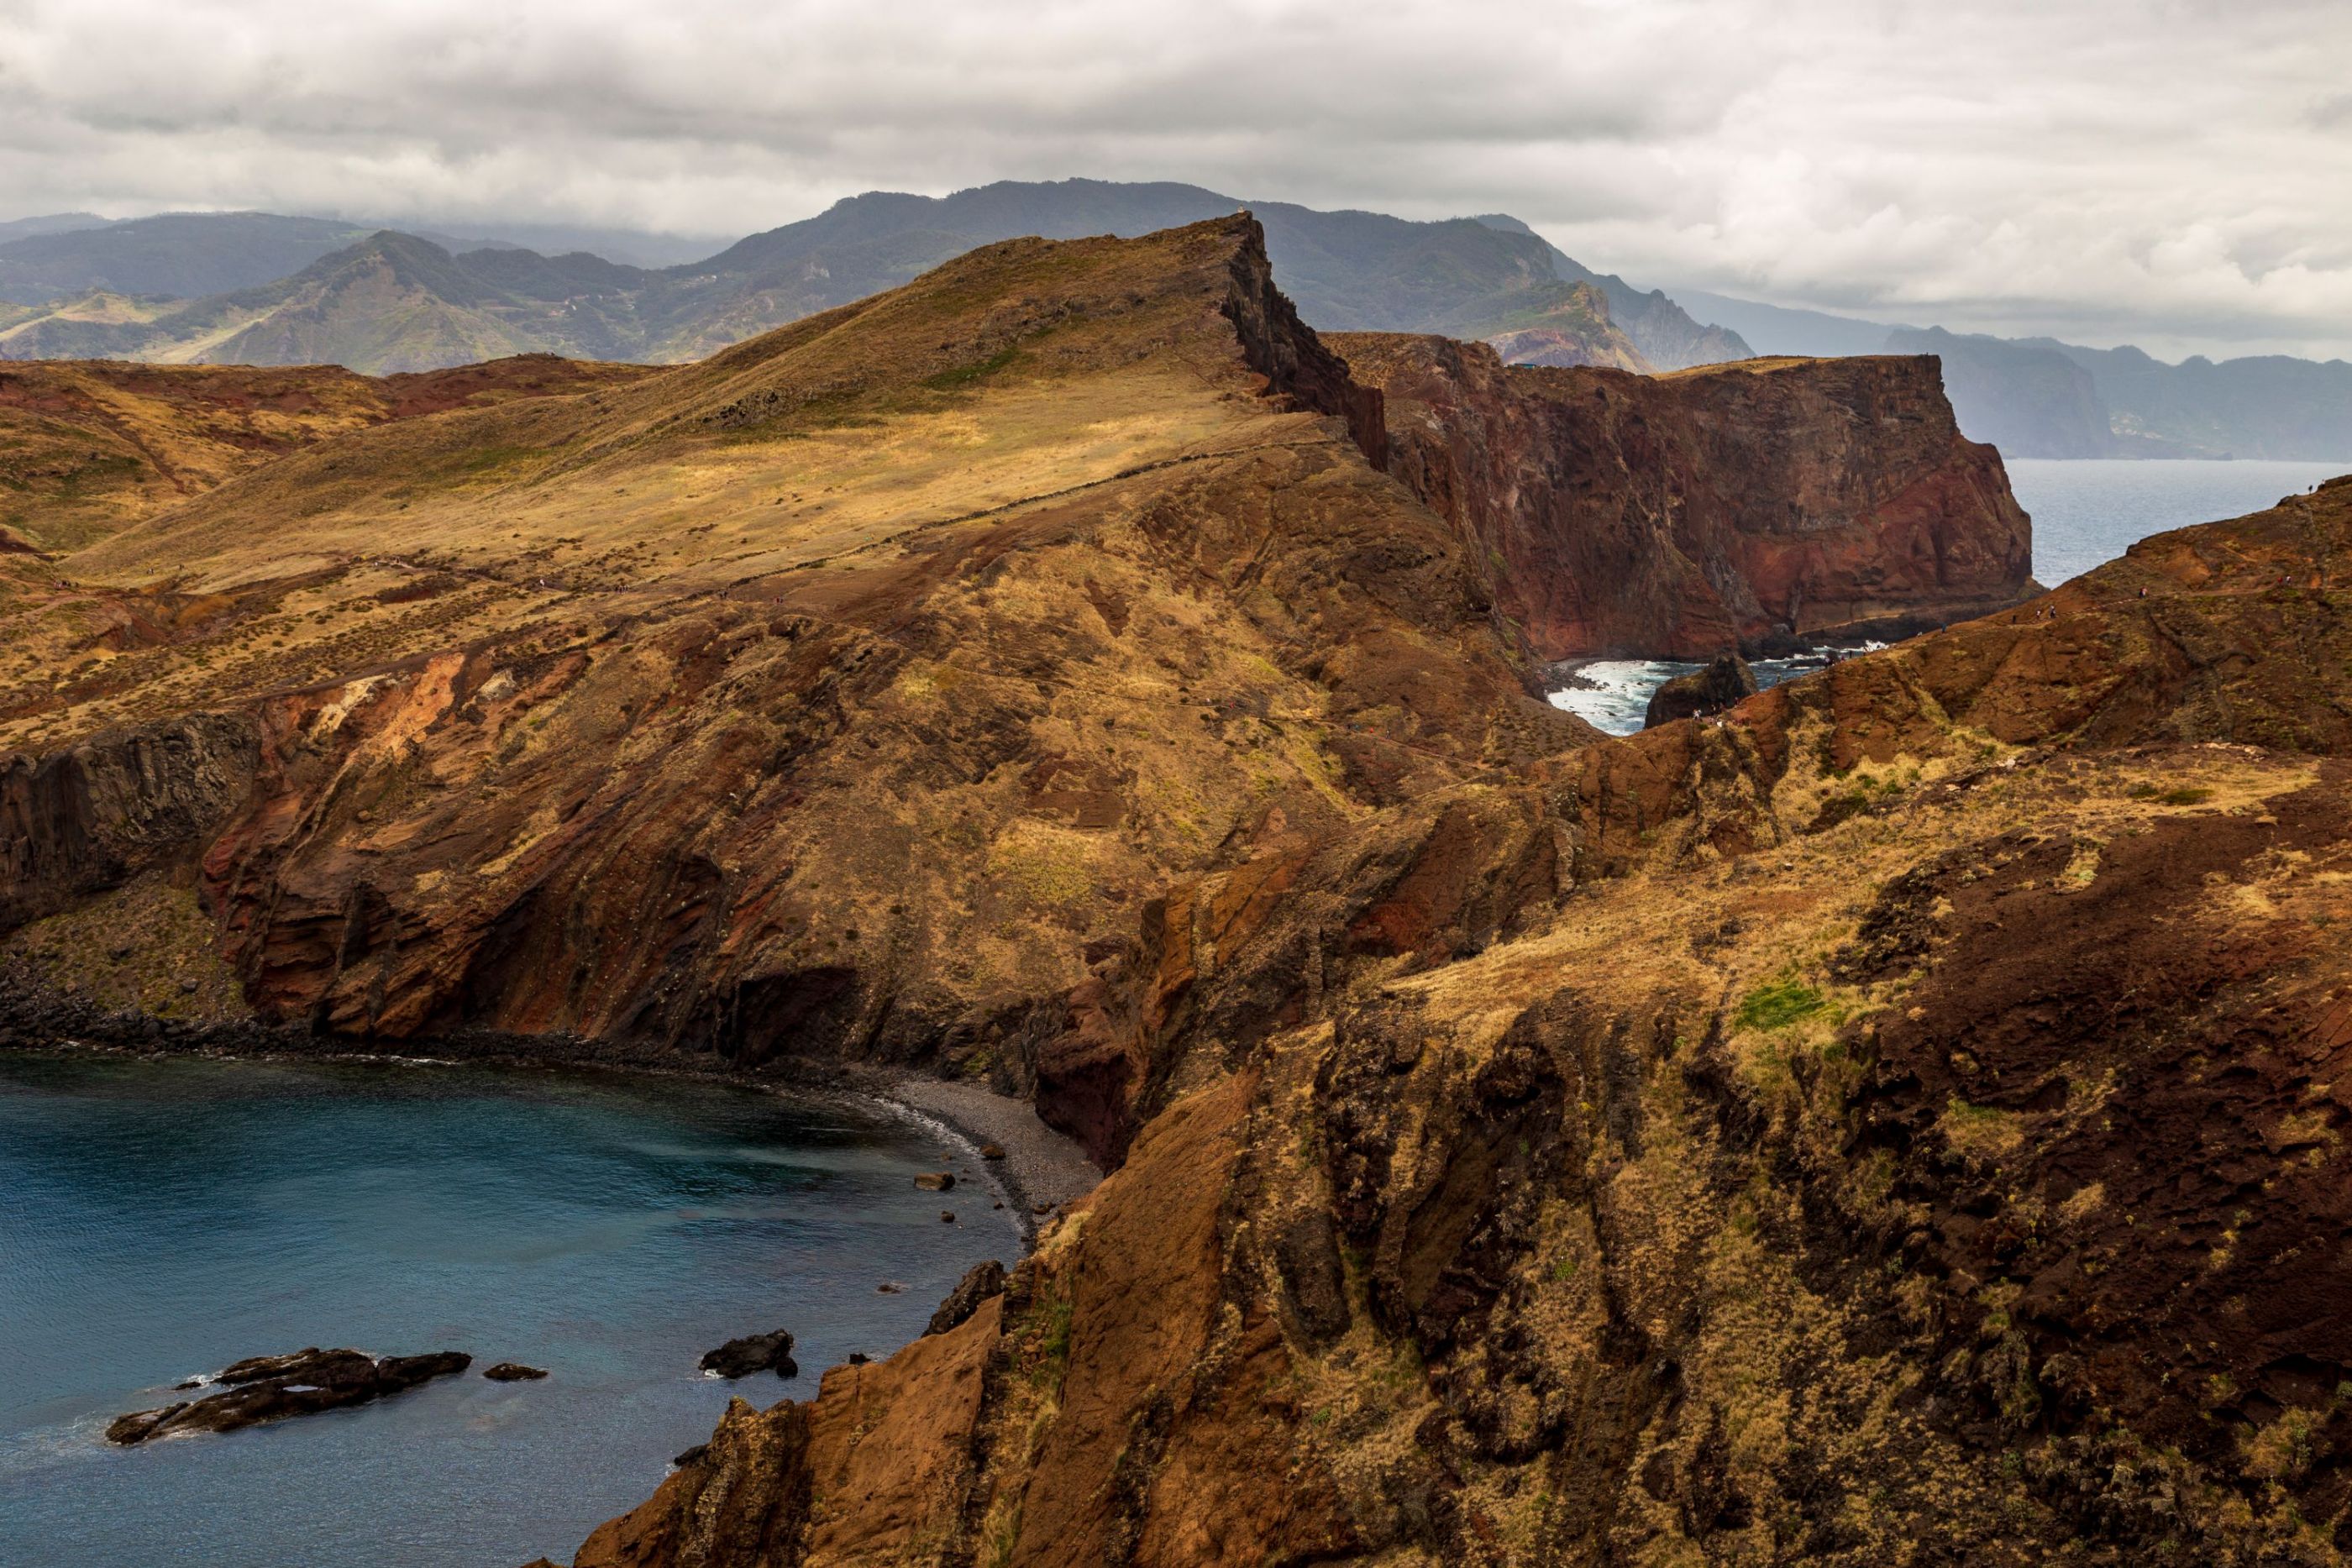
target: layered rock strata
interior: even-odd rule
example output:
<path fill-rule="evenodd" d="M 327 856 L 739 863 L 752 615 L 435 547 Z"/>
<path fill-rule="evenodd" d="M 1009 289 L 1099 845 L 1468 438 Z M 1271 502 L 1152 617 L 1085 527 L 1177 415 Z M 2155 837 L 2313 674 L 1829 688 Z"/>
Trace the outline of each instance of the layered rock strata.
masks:
<path fill-rule="evenodd" d="M 1541 659 L 1585 655 L 1701 658 L 1845 634 L 1942 624 L 2015 602 L 2031 589 L 2031 523 L 2011 497 L 1998 453 L 1959 434 L 1931 357 L 1747 361 L 1651 378 L 1603 370 L 1504 366 L 1487 346 L 1404 335 L 1339 334 L 1331 339 L 1359 378 L 1383 390 L 1392 471 L 1465 536 L 1503 616 Z"/>

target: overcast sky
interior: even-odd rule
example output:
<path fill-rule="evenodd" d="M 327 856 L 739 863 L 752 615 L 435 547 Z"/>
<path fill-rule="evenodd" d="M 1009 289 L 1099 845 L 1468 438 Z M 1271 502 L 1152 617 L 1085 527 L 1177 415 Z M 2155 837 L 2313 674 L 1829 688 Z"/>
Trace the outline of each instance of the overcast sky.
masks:
<path fill-rule="evenodd" d="M 2160 353 L 2283 351 L 2352 357 L 2352 4 L 2345 0 L 1531 0 L 1525 4 L 1261 3 L 697 0 L 0 0 L 0 215 L 225 207 L 348 214 L 435 224 L 572 223 L 734 235 L 807 216 L 839 196 L 877 187 L 939 193 L 998 178 L 1185 179 L 1235 194 L 1432 217 L 1504 210 L 1527 219 L 1580 261 L 1631 278 L 1969 329 L 2054 332 L 2099 345 L 2134 340 Z"/>

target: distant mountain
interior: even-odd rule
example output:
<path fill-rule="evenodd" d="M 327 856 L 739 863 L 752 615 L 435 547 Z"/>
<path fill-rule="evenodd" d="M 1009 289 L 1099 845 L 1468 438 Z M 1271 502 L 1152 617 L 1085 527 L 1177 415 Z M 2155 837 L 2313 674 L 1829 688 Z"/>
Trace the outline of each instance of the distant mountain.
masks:
<path fill-rule="evenodd" d="M 876 192 L 845 199 L 818 216 L 753 236 L 685 272 L 742 276 L 752 282 L 746 294 L 768 308 L 797 296 L 820 309 L 903 283 L 942 260 L 979 245 L 1029 235 L 1062 239 L 1105 233 L 1130 236 L 1222 215 L 1246 205 L 1261 221 L 1277 280 L 1309 324 L 1324 329 L 1428 331 L 1471 339 L 1540 326 L 1547 316 L 1589 314 L 1572 292 L 1579 282 L 1615 288 L 1645 312 L 1642 329 L 1662 329 L 1647 342 L 1610 298 L 1608 310 L 1639 355 L 1662 370 L 1747 354 L 1735 337 L 1713 340 L 1665 300 L 1663 313 L 1650 298 L 1570 261 L 1517 220 L 1500 217 L 1416 222 L 1360 211 L 1325 212 L 1287 203 L 1244 200 L 1181 183 L 1129 183 L 1076 179 L 1051 183 L 1001 182 L 938 198 Z M 1675 338 L 1704 346 L 1704 358 L 1688 359 Z"/>
<path fill-rule="evenodd" d="M 35 306 L 98 292 L 186 299 L 251 288 L 282 279 L 322 257 L 363 240 L 379 226 L 331 219 L 254 213 L 178 214 L 53 230 L 0 242 L 0 300 Z M 428 234 L 438 244 L 469 248 L 484 242 Z"/>
<path fill-rule="evenodd" d="M 1759 355 L 1827 358 L 1884 353 L 1886 335 L 1903 324 L 1864 319 L 1810 309 L 1775 306 L 1680 287 L 1675 292 L 1677 298 L 1738 333 Z"/>
<path fill-rule="evenodd" d="M 1543 241 L 1556 275 L 1564 279 L 1593 285 L 1604 295 L 1612 319 L 1653 365 L 1664 371 L 1751 358 L 1763 351 L 1752 348 L 1740 332 L 1722 325 L 1701 323 L 1662 290 L 1641 291 L 1616 276 L 1595 273 Z M 1503 214 L 1486 214 L 1475 221 L 1501 229 L 1539 238 L 1524 222 Z"/>
<path fill-rule="evenodd" d="M 1527 324 L 1487 335 L 1486 340 L 1507 364 L 1564 367 L 1600 365 L 1647 373 L 1655 368 L 1612 320 L 1606 296 L 1592 283 L 1576 283 L 1562 300 L 1527 318 Z"/>
<path fill-rule="evenodd" d="M 2049 338 L 2011 339 L 1908 328 L 1680 288 L 1676 296 L 1706 314 L 1737 328 L 1759 353 L 1833 357 L 1885 352 L 1937 352 L 1946 355 L 1946 386 L 1964 432 L 2014 456 L 2187 456 L 2327 460 L 2352 458 L 2352 364 L 2274 355 L 2216 361 L 2199 356 L 2173 365 L 2134 347 L 2095 350 Z M 2081 382 L 2067 373 L 2060 361 L 2084 372 Z"/>
<path fill-rule="evenodd" d="M 1955 335 L 1939 328 L 1924 330 L 1899 328 L 1886 335 L 1881 351 L 1898 354 L 1932 354 L 1941 359 L 1944 387 L 1967 436 L 1996 445 L 2006 456 L 2035 458 L 2106 455 L 2114 448 L 2109 413 L 2092 373 L 2055 349 L 2028 346 L 1991 337 Z"/>
<path fill-rule="evenodd" d="M 520 250 L 476 250 L 459 256 L 420 237 L 385 231 L 330 255 L 274 283 L 192 301 L 153 301 L 99 293 L 0 322 L 0 358 L 17 360 L 121 359 L 236 365 L 338 364 L 374 376 L 430 370 L 526 352 L 553 352 L 582 360 L 656 359 L 635 311 L 641 296 L 664 292 L 662 276 L 584 255 L 549 258 Z"/>
<path fill-rule="evenodd" d="M 20 239 L 105 226 L 112 220 L 83 212 L 27 217 L 0 222 L 0 246 Z"/>
<path fill-rule="evenodd" d="M 881 192 L 846 199 L 814 217 L 748 237 L 703 260 L 652 270 L 580 252 L 558 256 L 383 232 L 362 234 L 327 220 L 226 214 L 154 219 L 0 246 L 0 298 L 42 307 L 0 315 L 0 358 L 101 356 L 261 364 L 304 354 L 375 374 L 456 362 L 446 356 L 541 350 L 598 358 L 664 362 L 699 358 L 771 328 L 901 284 L 952 256 L 1008 237 L 1145 234 L 1252 206 L 1265 227 L 1277 278 L 1311 324 L 1327 329 L 1428 331 L 1468 339 L 1531 331 L 1548 361 L 1667 369 L 1746 352 L 1737 338 L 1693 321 L 1668 300 L 1582 269 L 1513 219 L 1414 222 L 1363 212 L 1323 212 L 1283 203 L 1250 204 L 1195 186 L 1077 181 L 997 183 L 940 198 Z M 1612 287 L 1630 302 L 1633 326 L 1619 326 Z"/>
<path fill-rule="evenodd" d="M 2113 413 L 2113 429 L 2120 444 L 2127 446 L 2152 444 L 2188 455 L 2229 455 L 2242 457 L 2330 460 L 2352 457 L 2352 364 L 2341 360 L 2319 361 L 2284 356 L 2246 357 L 2217 362 L 2200 356 L 2170 365 L 2130 346 L 2099 350 L 2037 338 L 2024 343 L 2062 354 L 2091 373 Z"/>

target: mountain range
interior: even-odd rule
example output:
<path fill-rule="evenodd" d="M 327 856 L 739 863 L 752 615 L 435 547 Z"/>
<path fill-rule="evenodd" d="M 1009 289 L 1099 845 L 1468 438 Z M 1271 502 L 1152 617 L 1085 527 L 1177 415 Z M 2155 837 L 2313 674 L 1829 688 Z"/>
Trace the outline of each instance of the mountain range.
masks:
<path fill-rule="evenodd" d="M 1192 184 L 1004 181 L 940 197 L 873 192 L 688 261 L 684 238 L 503 225 L 482 237 L 259 213 L 171 214 L 116 222 L 78 213 L 0 223 L 0 359 L 103 359 L 254 365 L 333 362 L 366 374 L 419 372 L 518 352 L 654 364 L 691 361 L 782 324 L 900 285 L 955 255 L 1014 237 L 1132 236 L 1250 208 L 1263 224 L 1277 277 L 1308 324 L 1325 330 L 1416 331 L 1492 341 L 1508 362 L 1665 371 L 1755 356 L 1939 355 L 1963 432 L 2015 457 L 2245 457 L 2330 459 L 2352 454 L 2352 364 L 2273 356 L 2168 364 L 2134 348 L 2094 349 L 2050 339 L 2008 339 L 1763 304 L 1693 288 L 1644 289 L 1569 257 L 1520 220 L 1500 213 L 1431 223 L 1237 198 Z M 533 246 L 578 242 L 555 255 Z"/>
<path fill-rule="evenodd" d="M 1309 324 L 1332 329 L 1428 331 L 1477 339 L 1514 333 L 1515 353 L 1534 361 L 1664 371 L 1748 356 L 1738 335 L 1695 320 L 1668 298 L 1576 264 L 1517 220 L 1499 215 L 1422 224 L 1367 212 L 1324 212 L 1284 203 L 1247 203 L 1193 185 L 1076 181 L 994 183 L 941 198 L 879 192 L 846 199 L 815 217 L 750 236 L 705 259 L 665 267 L 637 267 L 582 251 L 550 256 L 519 246 L 265 214 L 182 214 L 0 239 L 0 359 L 102 358 L 238 364 L 333 362 L 370 374 L 425 371 L 520 351 L 658 363 L 697 359 L 775 326 L 900 285 L 953 256 L 1009 238 L 1140 235 L 1251 208 L 1263 223 L 1277 275 Z"/>
<path fill-rule="evenodd" d="M 2015 457 L 2235 457 L 2330 461 L 2352 455 L 2352 363 L 2267 354 L 2217 361 L 2200 355 L 2171 364 L 2134 347 L 2090 348 L 2046 337 L 2011 339 L 1874 321 L 1813 310 L 1777 307 L 1696 289 L 1677 289 L 1677 298 L 1738 332 L 1760 354 L 1832 357 L 1885 353 L 1936 353 L 1944 361 L 1947 388 L 1964 431 Z"/>

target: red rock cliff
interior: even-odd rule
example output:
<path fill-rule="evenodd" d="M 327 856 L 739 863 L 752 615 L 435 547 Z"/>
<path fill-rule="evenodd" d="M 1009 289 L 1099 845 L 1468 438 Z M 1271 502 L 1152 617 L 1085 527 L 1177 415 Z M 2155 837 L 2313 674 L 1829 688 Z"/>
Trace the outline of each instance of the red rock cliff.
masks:
<path fill-rule="evenodd" d="M 1959 434 L 1931 357 L 1749 361 L 1655 378 L 1591 368 L 1505 367 L 1487 347 L 1403 334 L 1335 335 L 1358 380 L 1384 389 L 1392 472 L 1481 547 L 1497 604 L 1538 655 L 1627 654 L 1695 657 L 1879 622 L 1936 624 L 2005 607 L 2030 587 L 2031 524 L 2011 496 L 1998 452 Z"/>

